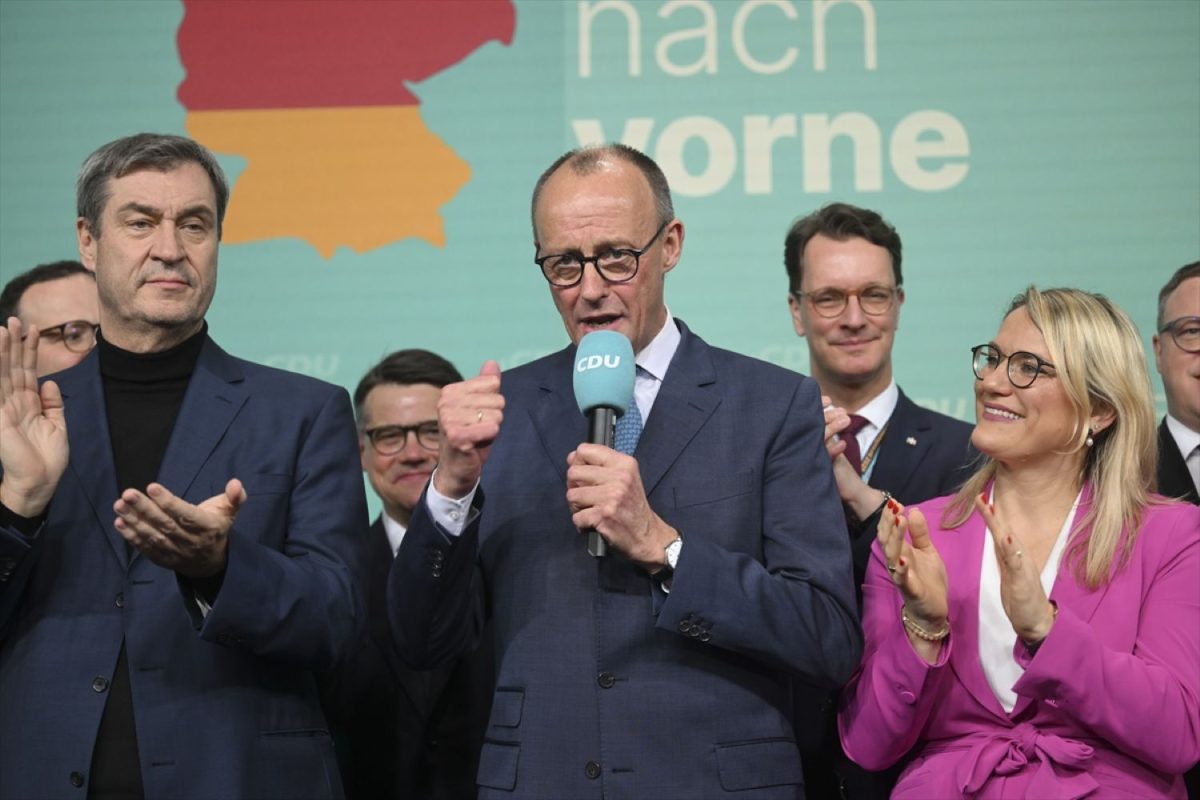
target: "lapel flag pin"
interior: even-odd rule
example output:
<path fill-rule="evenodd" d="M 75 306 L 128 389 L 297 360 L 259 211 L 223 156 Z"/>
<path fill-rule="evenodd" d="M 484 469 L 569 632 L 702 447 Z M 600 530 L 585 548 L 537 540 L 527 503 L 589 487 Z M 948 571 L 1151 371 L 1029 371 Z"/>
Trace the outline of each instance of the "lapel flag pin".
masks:
<path fill-rule="evenodd" d="M 910 436 L 906 438 L 906 444 L 910 446 L 916 446 L 917 441 L 915 437 Z"/>

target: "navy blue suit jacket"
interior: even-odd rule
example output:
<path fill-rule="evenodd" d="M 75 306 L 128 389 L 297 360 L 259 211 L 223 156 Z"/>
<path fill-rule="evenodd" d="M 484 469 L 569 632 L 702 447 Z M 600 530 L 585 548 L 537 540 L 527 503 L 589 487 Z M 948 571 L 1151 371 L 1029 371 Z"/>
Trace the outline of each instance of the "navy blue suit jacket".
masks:
<path fill-rule="evenodd" d="M 669 595 L 646 572 L 615 553 L 604 559 L 590 558 L 565 501 L 566 456 L 585 439 L 586 425 L 572 393 L 573 347 L 504 374 L 501 385 L 506 402 L 504 423 L 485 468 L 476 506 L 480 513 L 455 540 L 434 525 L 421 503 L 390 576 L 389 603 L 400 652 L 415 664 L 433 663 L 474 646 L 488 604 L 496 640 L 498 682 L 478 775 L 482 798 L 715 798 L 729 791 L 746 798 L 803 798 L 800 760 L 792 731 L 790 674 L 827 686 L 842 683 L 858 663 L 861 647 L 844 522 L 824 444 L 819 389 L 812 379 L 705 344 L 680 322 L 682 337 L 635 451 L 649 503 L 685 540 Z"/>
<path fill-rule="evenodd" d="M 476 771 L 494 685 L 494 667 L 490 644 L 485 640 L 475 652 L 450 665 L 431 670 L 414 670 L 401 663 L 394 646 L 386 607 L 386 586 L 394 554 L 381 518 L 376 520 L 369 532 L 369 559 L 363 578 L 367 600 L 367 626 L 351 654 L 334 674 L 323 677 L 323 701 L 337 743 L 349 800 L 458 800 L 474 796 Z"/>
<path fill-rule="evenodd" d="M 331 742 L 319 703 L 314 671 L 332 667 L 351 643 L 362 617 L 362 599 L 353 579 L 368 525 L 351 405 L 344 389 L 233 358 L 208 339 L 201 352 L 161 466 L 159 482 L 192 504 L 212 497 L 233 477 L 241 479 L 249 496 L 231 530 L 225 579 L 207 617 L 174 573 L 129 550 L 113 526 L 117 487 L 96 352 L 55 379 L 63 391 L 71 459 L 51 501 L 46 521 L 32 540 L 11 528 L 0 528 L 0 563 L 7 565 L 0 592 L 0 798 L 78 797 L 68 778 L 75 771 L 86 778 L 106 694 L 99 678 L 111 681 L 122 640 L 126 645 L 141 767 L 146 798 L 330 798 L 342 794 Z"/>

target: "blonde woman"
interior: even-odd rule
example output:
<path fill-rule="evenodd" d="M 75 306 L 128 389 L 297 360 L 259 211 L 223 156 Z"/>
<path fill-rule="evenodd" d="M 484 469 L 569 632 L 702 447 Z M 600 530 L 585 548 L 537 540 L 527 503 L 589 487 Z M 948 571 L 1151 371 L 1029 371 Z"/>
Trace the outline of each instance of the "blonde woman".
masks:
<path fill-rule="evenodd" d="M 865 659 L 844 693 L 838 723 L 847 755 L 868 769 L 879 770 L 911 755 L 892 798 L 1031 798 L 1184 797 L 1180 774 L 1200 758 L 1200 509 L 1150 494 L 1155 460 L 1154 410 L 1141 342 L 1129 318 L 1103 297 L 1069 289 L 1030 289 L 1014 301 L 993 341 L 973 349 L 977 423 L 971 441 L 988 459 L 958 494 L 905 509 L 891 501 L 883 513 L 864 589 Z"/>

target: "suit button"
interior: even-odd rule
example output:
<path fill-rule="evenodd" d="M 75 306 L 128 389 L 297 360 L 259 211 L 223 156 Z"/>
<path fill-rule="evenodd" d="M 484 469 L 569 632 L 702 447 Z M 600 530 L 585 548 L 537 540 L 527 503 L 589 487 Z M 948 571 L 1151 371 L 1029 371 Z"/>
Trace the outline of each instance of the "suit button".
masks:
<path fill-rule="evenodd" d="M 227 632 L 219 633 L 216 639 L 217 643 L 225 646 L 230 646 L 233 642 L 233 636 Z"/>
<path fill-rule="evenodd" d="M 608 672 L 601 672 L 598 677 L 598 683 L 601 688 L 607 689 L 611 688 L 615 685 L 616 679 L 614 675 Z"/>
<path fill-rule="evenodd" d="M 688 634 L 691 632 L 693 627 L 689 620 L 681 620 L 678 626 L 678 629 L 681 633 Z"/>
<path fill-rule="evenodd" d="M 597 779 L 601 774 L 601 767 L 599 763 L 590 760 L 585 766 L 585 775 L 590 779 Z"/>
<path fill-rule="evenodd" d="M 70 772 L 69 780 L 72 786 L 78 788 L 82 787 L 85 782 L 84 774 L 77 772 Z"/>
<path fill-rule="evenodd" d="M 707 643 L 706 642 L 710 641 L 711 637 L 708 631 L 702 631 L 698 637 L 699 641 Z"/>
<path fill-rule="evenodd" d="M 124 608 L 125 602 L 123 593 L 119 593 L 115 596 L 114 601 L 116 607 L 120 608 Z"/>
<path fill-rule="evenodd" d="M 913 705 L 916 701 L 916 695 L 910 691 L 905 690 L 901 692 L 899 696 L 902 701 L 903 702 L 908 705 Z"/>
<path fill-rule="evenodd" d="M 100 675 L 93 680 L 92 685 L 93 690 L 97 693 L 102 693 L 106 691 L 109 685 L 109 681 Z"/>

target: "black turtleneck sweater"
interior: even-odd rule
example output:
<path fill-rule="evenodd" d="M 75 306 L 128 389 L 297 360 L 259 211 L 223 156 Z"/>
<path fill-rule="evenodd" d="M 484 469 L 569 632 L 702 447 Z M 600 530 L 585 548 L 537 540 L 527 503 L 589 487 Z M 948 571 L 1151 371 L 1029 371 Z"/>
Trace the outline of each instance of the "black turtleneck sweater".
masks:
<path fill-rule="evenodd" d="M 106 341 L 100 332 L 97 345 L 109 433 L 119 492 L 131 487 L 142 491 L 156 479 L 187 388 L 205 340 L 206 327 L 173 349 L 143 354 L 126 351 Z M 122 643 L 94 747 L 88 793 L 90 800 L 139 800 L 144 797 L 126 652 Z"/>

